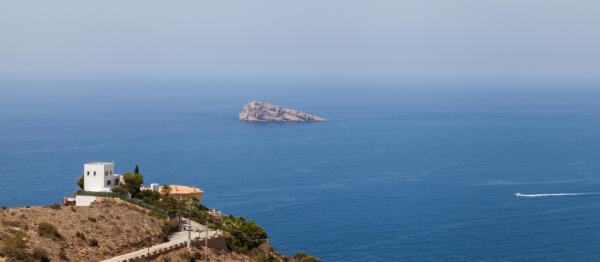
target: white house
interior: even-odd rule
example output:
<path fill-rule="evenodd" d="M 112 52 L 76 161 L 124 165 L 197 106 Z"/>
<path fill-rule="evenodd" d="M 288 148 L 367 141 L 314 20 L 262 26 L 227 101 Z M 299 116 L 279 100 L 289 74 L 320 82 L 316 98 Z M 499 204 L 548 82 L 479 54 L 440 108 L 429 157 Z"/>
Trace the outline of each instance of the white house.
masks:
<path fill-rule="evenodd" d="M 94 192 L 110 192 L 112 188 L 120 184 L 121 175 L 117 174 L 114 174 L 114 163 L 102 162 L 93 162 L 89 163 L 85 163 L 83 177 L 84 175 L 84 190 Z M 76 206 L 88 206 L 97 199 L 95 196 L 86 196 L 76 195 Z"/>
<path fill-rule="evenodd" d="M 94 192 L 110 192 L 112 187 L 117 186 L 120 184 L 121 175 L 117 174 L 114 174 L 114 163 L 102 162 L 94 162 L 90 163 L 84 163 L 84 190 Z"/>

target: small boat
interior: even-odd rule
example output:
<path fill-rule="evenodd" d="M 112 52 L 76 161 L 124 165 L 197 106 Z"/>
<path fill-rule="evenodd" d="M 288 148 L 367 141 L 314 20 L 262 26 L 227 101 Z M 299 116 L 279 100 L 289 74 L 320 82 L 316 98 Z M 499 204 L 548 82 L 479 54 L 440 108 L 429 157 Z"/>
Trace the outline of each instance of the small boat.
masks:
<path fill-rule="evenodd" d="M 515 192 L 515 196 L 517 197 L 521 197 L 524 195 L 522 194 L 517 192 L 516 194 Z"/>

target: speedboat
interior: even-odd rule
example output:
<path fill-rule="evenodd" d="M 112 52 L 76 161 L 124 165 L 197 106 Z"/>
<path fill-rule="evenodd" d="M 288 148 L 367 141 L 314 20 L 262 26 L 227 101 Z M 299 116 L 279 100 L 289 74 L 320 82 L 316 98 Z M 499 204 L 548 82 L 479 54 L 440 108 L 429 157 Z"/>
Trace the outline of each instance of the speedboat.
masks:
<path fill-rule="evenodd" d="M 515 196 L 517 197 L 521 197 L 524 195 L 522 194 L 517 192 L 516 194 L 515 192 Z"/>

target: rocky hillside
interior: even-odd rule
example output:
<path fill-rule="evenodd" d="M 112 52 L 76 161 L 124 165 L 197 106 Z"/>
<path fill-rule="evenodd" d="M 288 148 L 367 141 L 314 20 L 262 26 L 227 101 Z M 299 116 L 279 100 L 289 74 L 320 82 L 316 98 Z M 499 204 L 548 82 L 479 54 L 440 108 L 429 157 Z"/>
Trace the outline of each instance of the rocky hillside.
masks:
<path fill-rule="evenodd" d="M 40 207 L 12 208 L 0 210 L 0 261 L 99 261 L 142 249 L 161 243 L 165 238 L 169 228 L 165 220 L 145 209 L 123 202 L 106 200 L 94 202 L 90 207 L 79 207 L 61 206 L 57 204 Z M 266 233 L 252 221 L 247 221 L 242 217 L 235 217 L 231 215 L 218 217 L 212 216 L 209 221 L 218 220 L 228 226 L 222 226 L 223 236 L 207 240 L 209 261 L 318 262 L 319 259 L 300 252 L 293 256 L 285 255 L 274 251 L 275 248 L 263 242 L 255 245 L 254 238 L 266 238 Z M 150 260 L 141 259 L 137 261 L 206 261 L 203 241 L 198 241 L 192 250 L 183 249 L 164 254 Z"/>
<path fill-rule="evenodd" d="M 97 261 L 132 251 L 161 242 L 159 238 L 163 221 L 147 212 L 123 203 L 118 204 L 112 201 L 106 201 L 101 203 L 96 203 L 88 207 L 72 207 L 56 205 L 42 207 L 20 208 L 13 208 L 0 211 L 0 254 L 9 261 L 19 260 L 32 261 L 45 261 L 45 257 L 53 261 Z"/>
<path fill-rule="evenodd" d="M 239 119 L 244 121 L 259 122 L 315 122 L 326 121 L 323 118 L 305 113 L 298 110 L 286 108 L 259 101 L 252 101 L 243 107 L 243 111 L 239 113 Z"/>
<path fill-rule="evenodd" d="M 260 262 L 320 262 L 320 259 L 301 252 L 298 253 L 293 256 L 286 255 L 273 251 L 273 248 L 266 244 L 255 250 L 249 254 L 245 254 L 232 251 L 226 249 L 214 248 L 210 248 L 206 249 L 201 243 L 193 246 L 190 250 L 186 249 L 183 249 L 163 255 L 148 261 L 165 262 L 189 262 L 212 261 Z"/>

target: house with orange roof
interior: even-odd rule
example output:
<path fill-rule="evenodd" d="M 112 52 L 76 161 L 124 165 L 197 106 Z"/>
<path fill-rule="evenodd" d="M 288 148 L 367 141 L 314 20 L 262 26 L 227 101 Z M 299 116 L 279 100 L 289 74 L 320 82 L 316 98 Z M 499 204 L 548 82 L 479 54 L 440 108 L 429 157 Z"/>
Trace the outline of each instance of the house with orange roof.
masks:
<path fill-rule="evenodd" d="M 164 195 L 168 193 L 169 197 L 174 197 L 175 199 L 182 200 L 186 200 L 196 198 L 200 203 L 202 200 L 202 196 L 204 192 L 200 189 L 194 186 L 190 187 L 191 186 L 175 185 L 168 185 L 168 192 L 167 191 L 164 186 L 160 186 L 158 192 Z"/>

